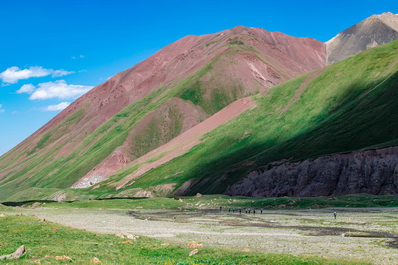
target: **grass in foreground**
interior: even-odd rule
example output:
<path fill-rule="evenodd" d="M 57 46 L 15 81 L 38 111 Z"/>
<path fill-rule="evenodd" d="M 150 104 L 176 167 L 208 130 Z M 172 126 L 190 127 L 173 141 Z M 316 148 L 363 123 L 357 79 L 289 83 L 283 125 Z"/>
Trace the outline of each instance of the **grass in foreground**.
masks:
<path fill-rule="evenodd" d="M 21 245 L 25 245 L 28 253 L 19 260 L 9 261 L 0 261 L 0 264 L 30 264 L 34 263 L 47 264 L 63 264 L 67 263 L 80 264 L 90 264 L 93 258 L 97 258 L 104 264 L 222 264 L 355 264 L 355 263 L 338 260 L 332 260 L 320 258 L 301 257 L 279 254 L 266 254 L 239 252 L 203 247 L 196 255 L 189 257 L 192 248 L 180 246 L 163 246 L 160 241 L 144 237 L 140 237 L 132 243 L 123 243 L 124 239 L 111 235 L 97 234 L 59 225 L 51 222 L 40 222 L 36 217 L 20 216 L 6 216 L 0 218 L 0 255 L 12 253 Z M 70 257 L 72 261 L 62 260 L 56 260 L 56 256 L 64 256 Z"/>

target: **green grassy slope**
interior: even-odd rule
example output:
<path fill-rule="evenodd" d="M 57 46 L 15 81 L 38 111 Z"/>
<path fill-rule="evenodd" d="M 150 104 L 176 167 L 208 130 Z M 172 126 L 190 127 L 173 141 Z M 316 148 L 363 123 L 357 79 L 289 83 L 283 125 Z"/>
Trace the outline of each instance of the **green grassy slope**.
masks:
<path fill-rule="evenodd" d="M 328 154 L 378 147 L 398 145 L 398 102 L 396 98 L 398 91 L 398 42 L 396 41 L 367 51 L 341 62 L 304 75 L 273 88 L 266 94 L 253 95 L 257 106 L 205 135 L 201 144 L 194 147 L 187 153 L 145 173 L 124 189 L 117 191 L 109 183 L 119 180 L 138 169 L 139 165 L 124 168 L 96 190 L 67 190 L 67 199 L 112 196 L 130 196 L 143 189 L 150 190 L 159 185 L 172 184 L 177 189 L 189 180 L 194 180 L 191 188 L 178 193 L 187 195 L 200 193 L 221 193 L 229 186 L 257 167 L 275 161 L 286 158 L 296 161 Z M 131 150 L 132 155 L 139 156 L 155 148 L 181 132 L 180 114 L 178 110 L 169 109 L 169 115 L 178 118 L 175 122 L 165 125 L 157 119 L 151 120 L 137 137 L 131 139 L 131 133 L 143 119 L 174 98 L 178 98 L 188 101 L 210 115 L 237 99 L 256 92 L 254 83 L 251 90 L 244 90 L 240 84 L 232 81 L 220 82 L 217 78 L 226 65 L 234 62 L 234 55 L 242 52 L 260 56 L 253 49 L 242 44 L 231 46 L 228 52 L 212 60 L 207 66 L 175 86 L 160 88 L 139 101 L 127 107 L 85 138 L 71 155 L 55 157 L 63 146 L 51 149 L 51 141 L 65 129 L 62 123 L 50 135 L 45 134 L 35 146 L 36 151 L 26 158 L 21 155 L 10 159 L 8 154 L 0 158 L 0 170 L 6 174 L 0 179 L 0 200 L 20 200 L 50 198 L 71 185 L 130 138 L 137 150 Z M 78 113 L 65 123 L 74 123 L 83 115 Z M 160 127 L 168 127 L 166 132 Z"/>
<path fill-rule="evenodd" d="M 391 146 L 398 144 L 398 103 L 396 99 L 398 91 L 398 41 L 366 51 L 356 56 L 321 70 L 300 77 L 273 88 L 268 94 L 255 96 L 257 107 L 244 113 L 230 122 L 207 134 L 203 139 L 203 143 L 192 148 L 190 152 L 139 177 L 130 188 L 148 188 L 154 185 L 175 183 L 179 186 L 189 179 L 196 179 L 196 185 L 183 194 L 208 193 L 221 193 L 227 187 L 252 169 L 272 161 L 288 158 L 294 161 L 332 153 L 345 152 L 373 147 Z"/>
<path fill-rule="evenodd" d="M 254 84 L 250 91 L 246 91 L 238 81 L 230 80 L 221 83 L 216 77 L 222 72 L 226 65 L 235 60 L 234 55 L 240 52 L 252 53 L 255 57 L 257 52 L 252 48 L 241 44 L 237 48 L 232 45 L 225 53 L 214 58 L 202 69 L 173 87 L 162 87 L 124 109 L 102 125 L 92 133 L 85 135 L 83 140 L 72 139 L 76 144 L 74 151 L 65 155 L 57 155 L 71 140 L 58 144 L 63 140 L 67 139 L 69 127 L 78 123 L 84 115 L 84 109 L 80 109 L 59 124 L 53 129 L 38 138 L 34 146 L 27 148 L 22 146 L 1 157 L 0 162 L 0 177 L 0 201 L 12 196 L 24 199 L 40 196 L 46 197 L 51 195 L 55 189 L 65 189 L 87 174 L 94 167 L 106 158 L 117 148 L 125 144 L 131 149 L 128 154 L 134 159 L 154 149 L 172 139 L 182 132 L 182 114 L 180 109 L 171 107 L 166 110 L 171 122 L 164 122 L 161 117 L 152 117 L 151 114 L 160 110 L 174 98 L 179 98 L 193 103 L 206 115 L 211 115 L 237 99 L 255 93 L 257 88 Z M 32 187 L 40 189 L 40 194 L 29 193 Z M 144 126 L 140 126 L 146 118 L 150 121 Z M 230 89 L 229 84 L 234 83 L 234 89 Z M 194 100 L 195 96 L 201 100 Z M 21 147 L 27 150 L 21 151 Z M 18 156 L 13 154 L 19 152 Z"/>

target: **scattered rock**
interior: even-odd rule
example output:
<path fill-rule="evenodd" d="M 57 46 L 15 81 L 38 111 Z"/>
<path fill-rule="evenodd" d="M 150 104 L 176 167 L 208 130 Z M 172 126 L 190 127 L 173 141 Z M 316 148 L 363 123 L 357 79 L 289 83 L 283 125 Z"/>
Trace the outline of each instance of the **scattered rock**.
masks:
<path fill-rule="evenodd" d="M 169 246 L 171 244 L 167 243 L 163 243 L 160 245 L 165 246 Z"/>
<path fill-rule="evenodd" d="M 23 213 L 17 213 L 16 216 L 23 216 Z"/>
<path fill-rule="evenodd" d="M 97 258 L 95 257 L 91 259 L 91 263 L 101 263 L 101 261 Z"/>
<path fill-rule="evenodd" d="M 31 264 L 40 264 L 41 262 L 41 260 L 33 260 L 35 261 L 30 261 Z"/>
<path fill-rule="evenodd" d="M 248 248 L 244 248 L 243 247 L 242 252 L 250 252 L 252 251 Z"/>
<path fill-rule="evenodd" d="M 128 233 L 120 232 L 118 232 L 114 235 L 116 236 L 124 239 L 125 238 L 136 241 L 139 237 L 140 236 L 136 236 Z"/>
<path fill-rule="evenodd" d="M 200 251 L 197 249 L 192 250 L 189 254 L 189 256 L 192 256 L 198 253 Z"/>
<path fill-rule="evenodd" d="M 0 218 L 5 217 L 7 215 L 3 214 L 0 214 Z"/>
<path fill-rule="evenodd" d="M 114 235 L 121 238 L 125 238 L 124 234 L 120 232 L 118 232 Z"/>
<path fill-rule="evenodd" d="M 200 198 L 203 196 L 201 193 L 197 193 L 195 196 L 195 197 Z"/>
<path fill-rule="evenodd" d="M 135 236 L 131 234 L 126 234 L 126 236 L 127 238 L 135 241 L 138 237 L 139 236 Z"/>
<path fill-rule="evenodd" d="M 199 244 L 194 241 L 190 242 L 187 244 L 188 247 L 193 248 L 203 247 L 203 244 Z"/>
<path fill-rule="evenodd" d="M 71 261 L 73 260 L 69 257 L 64 255 L 62 256 L 57 256 L 56 255 L 55 260 L 66 260 Z"/>
<path fill-rule="evenodd" d="M 32 207 L 37 207 L 41 205 L 41 203 L 37 202 L 36 202 L 32 204 Z"/>
<path fill-rule="evenodd" d="M 39 219 L 40 222 L 45 222 L 46 220 L 44 217 L 43 219 Z"/>

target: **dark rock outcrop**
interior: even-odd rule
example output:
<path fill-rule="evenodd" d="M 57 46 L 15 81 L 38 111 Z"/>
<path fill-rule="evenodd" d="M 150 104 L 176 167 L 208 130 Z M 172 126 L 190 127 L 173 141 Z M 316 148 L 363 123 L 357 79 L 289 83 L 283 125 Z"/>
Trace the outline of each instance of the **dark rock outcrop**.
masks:
<path fill-rule="evenodd" d="M 306 160 L 299 162 L 282 162 L 277 166 L 266 165 L 250 173 L 241 180 L 227 189 L 225 193 L 229 195 L 236 196 L 268 197 L 283 196 L 331 196 L 358 193 L 365 193 L 377 195 L 390 194 L 398 194 L 398 147 L 390 147 L 388 148 L 362 151 L 358 151 L 350 153 L 329 155 L 320 157 L 313 160 Z"/>

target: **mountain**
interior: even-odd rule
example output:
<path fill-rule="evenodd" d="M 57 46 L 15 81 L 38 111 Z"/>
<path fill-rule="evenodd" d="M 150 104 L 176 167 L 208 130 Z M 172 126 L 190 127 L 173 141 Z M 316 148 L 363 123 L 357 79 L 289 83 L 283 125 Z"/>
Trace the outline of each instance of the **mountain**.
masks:
<path fill-rule="evenodd" d="M 214 34 L 199 36 L 188 36 L 164 48 L 146 60 L 127 70 L 118 74 L 81 97 L 22 143 L 0 158 L 0 200 L 18 191 L 22 191 L 24 199 L 29 197 L 29 189 L 36 195 L 49 192 L 54 192 L 70 187 L 88 187 L 106 179 L 128 165 L 133 164 L 141 157 L 204 121 L 236 100 L 258 93 L 266 94 L 271 87 L 304 73 L 324 66 L 326 62 L 325 44 L 310 38 L 296 38 L 277 32 L 269 32 L 263 29 L 239 27 Z M 239 114 L 233 111 L 221 117 L 224 122 Z M 204 128 L 203 133 L 220 124 L 218 120 Z"/>
<path fill-rule="evenodd" d="M 188 36 L 167 46 L 146 60 L 129 69 L 118 74 L 81 97 L 31 136 L 0 158 L 0 200 L 23 200 L 34 199 L 69 200 L 89 198 L 131 196 L 139 197 L 185 195 L 200 193 L 223 193 L 231 195 L 260 196 L 303 196 L 336 195 L 351 193 L 398 194 L 398 187 L 396 179 L 398 132 L 396 93 L 398 82 L 398 41 L 392 42 L 363 52 L 335 64 L 326 66 L 327 59 L 340 60 L 345 49 L 359 51 L 371 46 L 353 40 L 370 36 L 379 44 L 395 35 L 395 31 L 385 30 L 388 36 L 368 32 L 394 25 L 394 14 L 382 14 L 365 20 L 326 44 L 310 38 L 295 38 L 282 33 L 241 26 L 210 35 Z M 361 32 L 351 35 L 345 45 L 332 52 L 333 44 L 339 46 L 350 32 Z"/>
<path fill-rule="evenodd" d="M 173 156 L 173 150 L 160 148 L 151 154 L 139 168 L 136 164 L 112 177 L 122 189 L 148 196 L 159 195 L 194 195 L 198 192 L 203 193 L 220 193 L 260 197 L 265 196 L 331 196 L 351 193 L 398 194 L 398 159 L 398 103 L 396 99 L 398 83 L 398 41 L 394 41 L 351 57 L 339 63 L 313 71 L 274 87 L 267 94 L 251 97 L 255 105 L 234 118 L 201 137 L 200 141 L 193 140 L 185 145 L 190 146 L 184 152 L 167 161 L 162 161 L 162 157 Z M 149 170 L 140 170 L 144 167 Z"/>
<path fill-rule="evenodd" d="M 389 12 L 378 15 L 374 15 L 351 27 L 342 32 L 327 42 L 327 64 L 329 65 L 347 58 L 365 50 L 398 39 L 398 15 Z"/>

